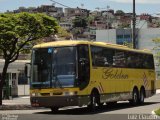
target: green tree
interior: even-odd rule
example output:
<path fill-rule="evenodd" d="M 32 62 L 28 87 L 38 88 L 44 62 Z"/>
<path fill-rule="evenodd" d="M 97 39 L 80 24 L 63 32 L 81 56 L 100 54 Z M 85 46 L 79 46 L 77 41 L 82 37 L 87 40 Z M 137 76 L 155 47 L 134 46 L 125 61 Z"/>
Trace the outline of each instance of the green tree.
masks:
<path fill-rule="evenodd" d="M 74 19 L 73 20 L 73 24 L 72 33 L 74 37 L 75 40 L 76 38 L 77 40 L 78 36 L 82 36 L 83 33 L 85 29 L 88 25 L 87 17 L 79 16 Z"/>
<path fill-rule="evenodd" d="M 122 23 L 117 27 L 120 28 L 130 28 L 130 24 L 128 23 Z"/>
<path fill-rule="evenodd" d="M 61 27 L 62 28 L 59 28 L 58 32 L 58 36 L 62 38 L 69 39 L 71 39 L 72 35 L 70 32 L 71 31 L 68 31 L 65 29 Z"/>
<path fill-rule="evenodd" d="M 121 15 L 124 15 L 125 14 L 124 11 L 120 10 L 118 10 L 114 13 Z"/>
<path fill-rule="evenodd" d="M 86 20 L 87 20 L 88 25 L 92 24 L 93 21 L 94 23 L 95 17 L 91 15 L 89 15 Z"/>
<path fill-rule="evenodd" d="M 129 48 L 133 48 L 133 43 L 125 41 L 124 40 L 123 45 L 128 47 Z"/>
<path fill-rule="evenodd" d="M 73 21 L 73 26 L 75 27 L 79 27 L 86 28 L 87 26 L 87 19 L 84 17 L 76 17 Z"/>
<path fill-rule="evenodd" d="M 3 57 L 5 61 L 0 81 L 0 105 L 2 105 L 2 90 L 6 77 L 7 69 L 10 63 L 14 62 L 18 57 L 21 52 L 23 52 L 25 46 L 28 45 L 34 41 L 35 41 L 41 38 L 48 36 L 53 33 L 57 33 L 58 29 L 58 25 L 57 21 L 53 18 L 43 14 L 37 14 L 25 13 L 11 14 L 3 13 L 5 14 L 0 14 L 0 50 Z"/>

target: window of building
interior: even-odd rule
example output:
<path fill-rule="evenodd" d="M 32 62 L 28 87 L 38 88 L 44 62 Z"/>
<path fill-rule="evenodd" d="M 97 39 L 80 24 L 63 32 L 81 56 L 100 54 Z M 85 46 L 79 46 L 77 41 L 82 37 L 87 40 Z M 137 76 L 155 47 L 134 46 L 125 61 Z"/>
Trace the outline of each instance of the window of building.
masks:
<path fill-rule="evenodd" d="M 16 84 L 16 73 L 12 73 L 12 86 L 15 86 Z"/>
<path fill-rule="evenodd" d="M 124 35 L 124 38 L 131 38 L 131 36 L 129 35 Z"/>
<path fill-rule="evenodd" d="M 123 35 L 117 35 L 117 39 L 122 39 L 123 37 Z"/>
<path fill-rule="evenodd" d="M 21 85 L 28 84 L 28 83 L 27 79 L 23 70 L 21 71 L 20 72 L 18 78 L 18 84 Z"/>

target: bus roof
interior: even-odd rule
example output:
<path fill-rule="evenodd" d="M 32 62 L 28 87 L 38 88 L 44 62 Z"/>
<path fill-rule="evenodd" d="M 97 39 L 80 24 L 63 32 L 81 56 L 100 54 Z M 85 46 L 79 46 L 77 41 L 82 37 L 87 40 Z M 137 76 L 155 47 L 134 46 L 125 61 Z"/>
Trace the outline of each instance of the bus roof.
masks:
<path fill-rule="evenodd" d="M 82 40 L 78 41 L 80 40 L 66 40 L 62 41 L 56 41 L 50 42 L 39 44 L 34 46 L 33 48 L 44 48 L 53 47 L 68 46 L 75 46 L 81 44 L 87 44 L 97 46 L 111 48 L 115 49 L 119 49 L 129 51 L 141 53 L 152 54 L 150 50 L 146 50 L 145 48 L 145 50 L 141 50 L 129 48 L 127 46 L 114 44 L 102 42 L 85 41 Z"/>

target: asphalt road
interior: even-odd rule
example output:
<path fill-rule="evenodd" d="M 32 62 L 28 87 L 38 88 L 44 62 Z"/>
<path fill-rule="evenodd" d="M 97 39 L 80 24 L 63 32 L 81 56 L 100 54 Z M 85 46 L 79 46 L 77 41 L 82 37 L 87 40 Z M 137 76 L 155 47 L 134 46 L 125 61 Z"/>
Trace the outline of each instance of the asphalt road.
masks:
<path fill-rule="evenodd" d="M 2 120 L 6 120 L 5 117 L 9 118 L 11 119 L 6 119 L 9 120 L 15 118 L 14 120 L 26 120 L 32 119 L 41 120 L 84 120 L 116 120 L 118 119 L 123 120 L 134 119 L 138 120 L 138 118 L 142 120 L 145 120 L 149 118 L 154 119 L 158 119 L 160 120 L 160 118 L 153 118 L 153 114 L 152 116 L 151 113 L 154 109 L 160 108 L 160 94 L 157 94 L 149 98 L 145 99 L 145 101 L 144 105 L 132 107 L 128 102 L 120 102 L 113 106 L 104 105 L 104 106 L 100 108 L 98 106 L 96 112 L 91 112 L 85 107 L 81 108 L 77 107 L 72 107 L 64 108 L 60 109 L 57 113 L 52 113 L 49 109 L 43 108 L 45 109 L 29 110 L 14 110 L 0 111 L 0 113 L 2 116 L 0 117 Z"/>

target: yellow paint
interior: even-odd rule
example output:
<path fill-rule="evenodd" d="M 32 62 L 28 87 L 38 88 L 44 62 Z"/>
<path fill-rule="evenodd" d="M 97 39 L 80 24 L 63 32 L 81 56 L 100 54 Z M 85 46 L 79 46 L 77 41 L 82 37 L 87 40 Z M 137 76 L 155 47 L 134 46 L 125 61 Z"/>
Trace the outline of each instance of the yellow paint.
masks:
<path fill-rule="evenodd" d="M 160 80 L 156 80 L 156 89 L 160 89 Z"/>
<path fill-rule="evenodd" d="M 147 90 L 156 89 L 152 86 L 151 88 L 151 81 L 154 81 L 155 79 L 155 74 L 154 70 L 145 70 L 135 69 L 117 68 L 108 68 L 98 67 L 96 68 L 91 70 L 91 78 L 90 83 L 86 89 L 88 89 L 88 91 L 84 90 L 85 91 L 81 91 L 84 95 L 87 91 L 87 94 L 90 94 L 92 89 L 95 87 L 96 88 L 98 88 L 99 84 L 101 84 L 104 91 L 104 93 L 108 93 L 125 92 L 132 92 L 134 86 L 137 86 L 140 91 L 141 86 L 144 86 L 146 91 Z M 122 76 L 118 76 L 116 77 L 110 76 L 109 78 L 109 74 L 105 73 L 107 74 L 105 75 L 104 71 L 110 69 L 112 70 L 111 74 L 115 75 L 116 72 L 121 73 Z M 145 73 L 145 78 L 144 76 Z M 124 74 L 124 79 L 123 77 Z"/>

